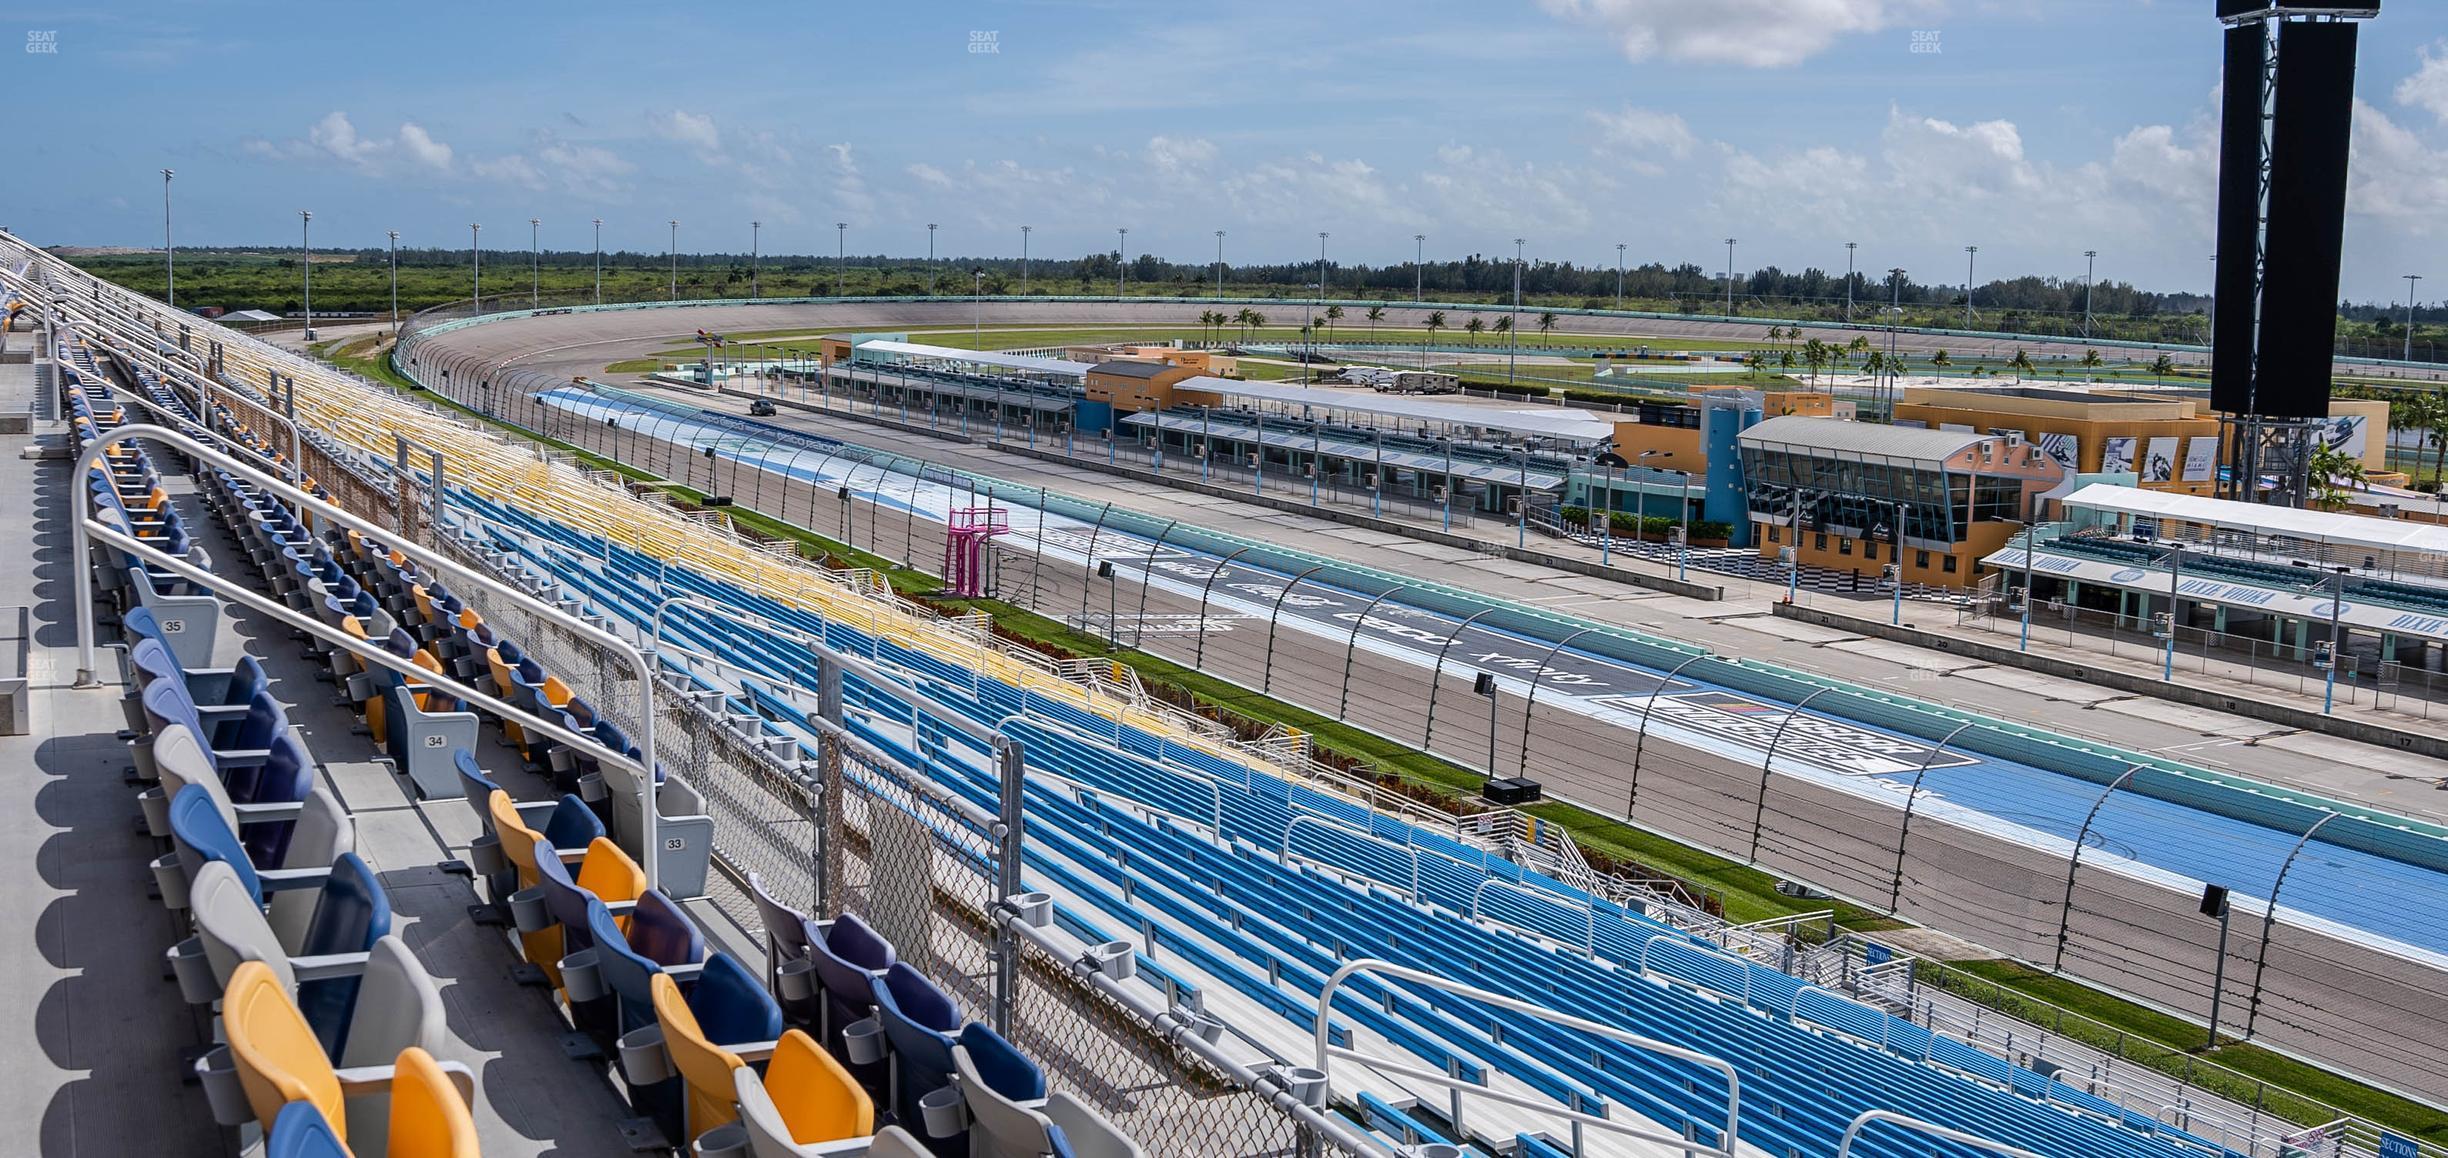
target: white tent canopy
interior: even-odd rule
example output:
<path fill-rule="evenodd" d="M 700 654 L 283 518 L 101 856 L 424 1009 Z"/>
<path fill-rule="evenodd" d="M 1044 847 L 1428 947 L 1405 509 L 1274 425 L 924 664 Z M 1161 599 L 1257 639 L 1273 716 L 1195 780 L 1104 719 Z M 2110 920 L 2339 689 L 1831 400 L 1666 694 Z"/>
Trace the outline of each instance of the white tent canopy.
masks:
<path fill-rule="evenodd" d="M 1470 427 L 1522 435 L 1536 435 L 1592 444 L 1612 437 L 1614 425 L 1580 409 L 1541 407 L 1518 409 L 1424 400 L 1357 389 L 1299 386 L 1198 376 L 1175 383 L 1175 390 L 1211 392 L 1230 400 L 1369 415 L 1396 420 L 1454 427 Z"/>
<path fill-rule="evenodd" d="M 884 339 L 873 339 L 857 343 L 856 351 L 894 356 L 898 358 L 990 366 L 1041 373 L 1082 377 L 1090 367 L 1091 363 L 993 351 L 972 350 L 903 342 Z"/>
<path fill-rule="evenodd" d="M 2064 498 L 2069 508 L 2184 522 L 2265 536 L 2280 535 L 2320 544 L 2448 557 L 2448 526 L 2250 503 L 2095 482 Z"/>

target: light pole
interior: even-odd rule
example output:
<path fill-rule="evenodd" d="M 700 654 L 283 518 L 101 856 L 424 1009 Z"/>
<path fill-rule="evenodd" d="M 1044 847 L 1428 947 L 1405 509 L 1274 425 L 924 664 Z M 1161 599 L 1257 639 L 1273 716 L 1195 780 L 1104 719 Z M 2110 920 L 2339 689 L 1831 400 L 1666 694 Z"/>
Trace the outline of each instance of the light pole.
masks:
<path fill-rule="evenodd" d="M 1690 529 L 1692 509 L 1689 493 L 1689 488 L 1693 476 L 1689 470 L 1681 471 L 1683 479 L 1679 492 L 1679 496 L 1682 512 L 1678 560 L 1678 581 L 1687 579 L 1690 550 Z"/>
<path fill-rule="evenodd" d="M 1900 298 L 1901 284 L 1906 272 L 1902 267 L 1890 268 L 1891 288 L 1891 305 L 1888 318 L 1888 358 L 1890 364 L 1894 364 L 1897 354 L 1897 332 L 1900 322 Z M 1891 399 L 1889 414 L 1891 422 L 1894 413 Z"/>
<path fill-rule="evenodd" d="M 2024 540 L 2024 580 L 2019 645 L 2018 650 L 2028 652 L 2032 614 L 2036 600 L 2036 592 L 2033 585 L 2036 577 L 2036 557 L 2038 541 L 2040 495 L 2034 494 L 2028 499 L 2028 515 Z"/>
<path fill-rule="evenodd" d="M 595 269 L 594 304 L 598 305 L 602 304 L 602 260 L 601 227 L 604 219 L 594 217 L 592 221 L 594 232 Z"/>
<path fill-rule="evenodd" d="M 928 274 L 927 293 L 929 297 L 935 296 L 936 288 L 935 245 L 938 223 L 928 223 L 926 228 L 928 232 Z"/>
<path fill-rule="evenodd" d="M 1023 297 L 1029 293 L 1029 241 L 1033 226 L 1023 224 L 1020 228 L 1023 236 L 1023 264 L 1021 290 Z"/>
<path fill-rule="evenodd" d="M 531 309 L 540 308 L 540 218 L 531 217 Z"/>
<path fill-rule="evenodd" d="M 1425 233 L 1415 234 L 1415 302 L 1424 301 L 1424 245 Z"/>
<path fill-rule="evenodd" d="M 2086 340 L 2090 339 L 2093 322 L 2093 296 L 2097 251 L 2087 249 L 2084 253 L 2086 260 L 2085 303 L 2082 334 Z"/>
<path fill-rule="evenodd" d="M 472 297 L 473 310 L 481 314 L 481 270 L 480 223 L 471 223 Z"/>
<path fill-rule="evenodd" d="M 1625 243 L 1617 243 L 1615 247 L 1618 252 L 1618 276 L 1615 297 L 1615 306 L 1619 311 L 1622 307 L 1625 275 L 1625 254 L 1627 247 Z"/>
<path fill-rule="evenodd" d="M 760 268 L 761 221 L 752 220 L 751 273 L 751 298 L 761 297 Z"/>
<path fill-rule="evenodd" d="M 2404 360 L 2411 362 L 2411 344 L 2416 283 L 2424 276 L 2417 274 L 2402 275 L 2409 284 L 2406 310 Z"/>
<path fill-rule="evenodd" d="M 1735 247 L 1737 243 L 1736 238 L 1727 238 L 1725 242 L 1728 250 L 1728 256 L 1726 270 L 1726 316 L 1733 317 L 1733 268 Z"/>
<path fill-rule="evenodd" d="M 1974 271 L 1978 246 L 1967 246 L 1967 273 L 1965 315 L 1965 326 L 1968 331 L 1973 326 L 1973 309 L 1975 276 Z"/>
<path fill-rule="evenodd" d="M 173 170 L 164 167 L 161 171 L 163 179 L 165 239 L 166 304 L 175 309 L 175 251 L 172 233 L 172 216 L 171 183 L 174 176 Z"/>
<path fill-rule="evenodd" d="M 982 350 L 982 267 L 973 268 L 973 349 Z"/>
<path fill-rule="evenodd" d="M 1320 243 L 1317 288 L 1312 305 L 1304 308 L 1304 328 L 1307 332 L 1309 355 L 1303 366 L 1303 381 L 1305 386 L 1312 381 L 1317 351 L 1317 344 L 1315 336 L 1315 315 L 1322 311 L 1323 296 L 1326 274 L 1326 242 L 1329 235 L 1327 231 L 1319 231 L 1317 235 Z"/>
<path fill-rule="evenodd" d="M 386 230 L 389 245 L 390 318 L 396 334 L 398 322 L 397 286 L 397 242 L 399 235 L 398 230 Z"/>
<path fill-rule="evenodd" d="M 1846 291 L 1845 320 L 1849 325 L 1853 319 L 1855 300 L 1855 273 L 1858 242 L 1846 242 L 1848 253 L 1848 269 L 1846 281 Z"/>
<path fill-rule="evenodd" d="M 1117 229 L 1118 235 L 1117 258 L 1117 298 L 1125 297 L 1127 273 L 1127 227 L 1122 227 Z"/>
<path fill-rule="evenodd" d="M 1635 457 L 1633 465 L 1639 473 L 1635 475 L 1636 496 L 1634 509 L 1635 523 L 1635 553 L 1640 554 L 1639 545 L 1646 542 L 1646 474 L 1649 468 L 1643 464 L 1651 458 L 1673 458 L 1673 453 L 1653 449 L 1640 452 Z"/>
<path fill-rule="evenodd" d="M 836 298 L 844 296 L 844 272 L 846 265 L 846 222 L 837 222 Z"/>
<path fill-rule="evenodd" d="M 1519 316 L 1521 303 L 1524 239 L 1517 237 L 1515 241 L 1517 252 L 1514 272 L 1512 308 L 1508 325 L 1508 385 L 1513 386 L 1516 380 L 1519 337 Z M 1524 501 L 1526 510 L 1526 491 Z"/>
<path fill-rule="evenodd" d="M 2216 1049 L 2219 1015 L 2224 989 L 2224 975 L 2229 937 L 2230 917 L 2229 891 L 2226 887 L 2214 884 L 2205 886 L 2200 907 L 2204 915 L 2215 915 L 2219 922 L 2218 952 L 2214 963 L 2208 1036 L 2204 1049 Z"/>
<path fill-rule="evenodd" d="M 2342 566 L 2333 567 L 2332 606 L 2329 625 L 2328 650 L 2329 654 L 2325 675 L 2323 715 L 2331 714 L 2334 706 L 2334 692 L 2338 670 L 2344 659 L 2340 630 L 2343 585 L 2352 568 Z"/>
<path fill-rule="evenodd" d="M 314 341 L 314 334 L 311 293 L 312 253 L 310 235 L 311 211 L 301 210 L 301 235 L 304 260 L 302 273 L 303 281 L 304 337 L 307 342 Z"/>
<path fill-rule="evenodd" d="M 1216 296 L 1221 297 L 1223 293 L 1224 259 L 1224 241 L 1227 231 L 1219 229 L 1213 232 L 1217 242 L 1217 254 L 1215 267 L 1216 277 Z"/>
<path fill-rule="evenodd" d="M 2163 682 L 2172 682 L 2174 659 L 2178 641 L 2178 613 L 2181 590 L 2182 563 L 2185 549 L 2181 543 L 2171 546 L 2168 559 L 2171 576 L 2171 586 L 2167 612 L 2168 621 L 2163 661 Z"/>

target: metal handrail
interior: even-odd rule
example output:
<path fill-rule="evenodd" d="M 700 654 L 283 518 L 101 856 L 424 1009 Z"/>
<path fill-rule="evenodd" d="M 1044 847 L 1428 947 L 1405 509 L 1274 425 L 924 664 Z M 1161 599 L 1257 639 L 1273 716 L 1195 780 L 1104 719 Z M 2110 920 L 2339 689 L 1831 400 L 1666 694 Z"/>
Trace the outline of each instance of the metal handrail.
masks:
<path fill-rule="evenodd" d="M 1405 898 L 1416 903 L 1420 898 L 1419 890 L 1421 874 L 1419 856 L 1416 848 L 1315 815 L 1295 815 L 1286 823 L 1282 855 L 1287 859 L 1320 864 L 1339 871 L 1358 872 L 1325 859 L 1294 852 L 1291 847 L 1293 831 L 1305 822 L 1328 831 L 1341 831 L 1346 835 L 1388 846 L 1410 856 L 1412 867 L 1410 884 L 1405 891 Z M 1364 877 L 1370 874 L 1359 872 Z"/>
<path fill-rule="evenodd" d="M 2048 1158 L 2036 1152 L 1967 1133 L 1891 1111 L 1874 1109 L 1866 1112 L 1854 1119 L 1843 1135 L 1835 1158 L 1850 1158 L 1854 1141 L 1867 1126 L 1875 1122 L 1885 1122 L 1906 1130 L 1930 1135 L 1939 1139 L 1976 1148 L 2009 1158 Z"/>
<path fill-rule="evenodd" d="M 1341 1057 L 1385 1074 L 1411 1078 L 1447 1089 L 1565 1118 L 1573 1123 L 1576 1134 L 1586 1125 L 1636 1140 L 1679 1149 L 1683 1154 L 1735 1158 L 1739 1141 L 1740 1077 L 1735 1067 L 1722 1058 L 1631 1033 L 1623 1029 L 1553 1010 L 1533 1003 L 1379 959 L 1365 958 L 1348 962 L 1331 974 L 1321 987 L 1313 1027 L 1315 1065 L 1324 1079 L 1331 1081 L 1331 1061 Z M 1685 1137 L 1557 1106 L 1551 1101 L 1492 1089 L 1445 1072 L 1370 1057 L 1356 1050 L 1334 1045 L 1331 1034 L 1331 1012 L 1335 995 L 1353 975 L 1363 972 L 1429 987 L 1718 1071 L 1727 1082 L 1727 1105 L 1720 1146 L 1707 1146 Z"/>
<path fill-rule="evenodd" d="M 1487 920 L 1543 938 L 1554 939 L 1541 932 L 1483 912 L 1483 903 L 1486 891 L 1493 886 L 1526 896 L 1554 903 L 1566 908 L 1579 907 L 1584 913 L 1587 927 L 1582 948 L 1586 955 L 1595 957 L 1595 934 L 1598 914 L 1595 905 L 1581 902 L 1525 886 L 1513 881 L 1491 875 L 1482 880 L 1473 890 L 1470 915 L 1475 920 Z"/>
<path fill-rule="evenodd" d="M 454 574 L 473 587 L 507 599 L 573 633 L 604 645 L 629 662 L 639 679 L 642 713 L 637 725 L 640 757 L 634 759 L 579 733 L 539 720 L 547 734 L 596 751 L 616 765 L 638 767 L 643 810 L 640 857 L 649 889 L 659 887 L 659 845 L 655 802 L 654 673 L 641 652 L 619 637 L 560 611 L 493 577 L 412 542 L 302 490 L 275 475 L 165 427 L 127 424 L 95 437 L 79 457 L 73 477 L 84 478 L 97 468 L 109 446 L 140 439 L 157 442 L 249 481 L 298 510 L 309 511 L 390 545 L 404 556 Z M 332 642 L 356 655 L 515 717 L 523 728 L 532 716 L 491 696 L 432 674 L 373 645 L 346 638 L 328 625 L 242 588 L 228 587 L 225 580 L 102 523 L 88 514 L 73 522 L 78 662 L 76 688 L 100 687 L 95 675 L 95 621 L 90 573 L 93 537 L 132 554 L 157 558 L 166 569 L 202 586 L 227 588 L 226 596 Z"/>

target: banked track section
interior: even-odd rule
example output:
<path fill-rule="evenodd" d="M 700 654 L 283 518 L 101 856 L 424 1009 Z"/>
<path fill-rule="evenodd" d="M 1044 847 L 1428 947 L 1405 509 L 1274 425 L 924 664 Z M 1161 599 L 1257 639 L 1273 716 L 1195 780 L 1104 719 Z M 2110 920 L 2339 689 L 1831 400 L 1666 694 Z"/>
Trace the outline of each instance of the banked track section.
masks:
<path fill-rule="evenodd" d="M 986 495 L 1015 510 L 1013 545 L 1044 564 L 1032 591 L 1096 558 L 1145 583 L 1136 608 L 1218 626 L 1198 629 L 1198 658 L 1229 666 L 1241 641 L 1265 639 L 1275 674 L 1230 672 L 1311 707 L 1480 764 L 1488 730 L 1465 701 L 1470 670 L 1489 666 L 1512 696 L 1499 715 L 1536 722 L 1501 745 L 1500 772 L 1515 761 L 1570 795 L 1620 816 L 1625 731 L 1643 761 L 1638 822 L 1740 856 L 1754 850 L 1763 865 L 2197 1016 L 2205 1013 L 2217 930 L 2192 910 L 2199 879 L 2214 874 L 2238 889 L 2237 928 L 2227 967 L 2229 1011 L 2244 1003 L 2262 1039 L 2436 1098 L 2448 1075 L 2396 1027 L 2434 1023 L 2442 933 L 2422 916 L 2441 883 L 2442 835 L 2425 825 L 2168 761 L 1993 721 L 1524 608 L 1489 614 L 1484 600 L 1256 544 L 1115 512 L 983 478 L 635 396 L 487 374 L 503 416 L 674 477 L 702 479 L 711 447 L 720 489 L 823 533 L 839 535 L 830 498 L 845 485 L 857 501 L 860 546 L 921 561 L 939 553 L 942 509 Z M 1447 683 L 1445 711 L 1427 737 L 1414 704 L 1409 721 L 1367 718 L 1370 671 L 1380 684 Z M 1048 613 L 1076 619 L 1101 615 L 1109 593 L 1074 576 Z M 1149 651 L 1194 658 L 1184 632 L 1141 636 Z M 1677 779 L 1722 782 L 1684 795 L 1719 798 L 1673 807 Z M 2285 900 L 2265 930 L 2258 914 L 2283 880 Z M 1770 745 L 1776 774 L 1764 800 L 1757 787 Z M 1438 659 L 1425 663 L 1405 638 L 1434 644 Z M 1896 823 L 1908 801 L 1915 810 L 1908 839 Z M 1761 817 L 1802 832 L 1758 831 Z M 1238 636 L 1218 618 L 1243 617 Z"/>

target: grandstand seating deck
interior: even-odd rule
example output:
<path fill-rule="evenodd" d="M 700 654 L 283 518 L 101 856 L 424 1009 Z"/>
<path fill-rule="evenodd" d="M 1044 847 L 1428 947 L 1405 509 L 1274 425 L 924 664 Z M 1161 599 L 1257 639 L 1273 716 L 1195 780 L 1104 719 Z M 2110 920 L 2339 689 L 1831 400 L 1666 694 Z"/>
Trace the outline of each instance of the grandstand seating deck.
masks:
<path fill-rule="evenodd" d="M 162 949 L 186 935 L 187 918 L 144 894 L 147 879 L 268 899 L 280 924 L 280 889 L 318 879 L 302 808 L 327 797 L 345 808 L 353 838 L 333 863 L 370 869 L 364 884 L 323 885 L 304 936 L 272 964 L 298 972 L 296 1025 L 337 1051 L 353 988 L 326 981 L 335 959 L 390 934 L 441 987 L 448 1033 L 432 1044 L 443 1070 L 400 1050 L 401 1091 L 438 1090 L 450 1062 L 472 1070 L 471 1137 L 484 1154 L 623 1153 L 642 1119 L 676 1141 L 747 1115 L 746 1131 L 848 1139 L 912 1120 L 929 1088 L 964 1083 L 1027 1148 L 1069 1132 L 1086 1155 L 1130 1149 L 1090 1108 L 1054 1106 L 1026 1041 L 1006 1043 L 976 1021 L 978 977 L 897 966 L 871 992 L 892 1049 L 884 1071 L 830 1051 L 841 1029 L 788 1004 L 775 981 L 783 949 L 735 879 L 687 877 L 664 845 L 653 865 L 673 896 L 649 890 L 634 793 L 596 793 L 636 751 L 602 705 L 590 705 L 433 573 L 301 514 L 240 477 L 205 469 L 191 482 L 159 443 L 80 481 L 57 461 L 0 466 L 29 485 L 37 569 L 20 597 L 41 609 L 47 737 L 0 742 L 48 774 L 11 815 L 19 873 L 63 895 L 12 889 L 2 908 L 50 981 L 29 1011 L 53 1080 L 12 1085 L 58 1153 L 225 1152 L 231 1138 L 178 1083 L 186 1050 L 215 1040 L 210 1003 L 161 978 Z M 1203 744 L 1164 734 L 1152 720 L 1054 691 L 1026 665 L 958 661 L 920 626 L 773 597 L 699 557 L 672 558 L 607 538 L 569 512 L 460 486 L 438 531 L 656 651 L 661 676 L 705 693 L 746 734 L 813 759 L 819 730 L 786 689 L 823 679 L 797 632 L 875 664 L 843 680 L 851 736 L 989 814 L 1000 792 L 988 731 L 1027 750 L 1025 887 L 1053 895 L 1057 927 L 1080 944 L 1129 943 L 1141 986 L 1228 1021 L 1241 1053 L 1299 1060 L 1328 975 L 1357 958 L 1380 958 L 1724 1058 L 1741 1074 L 1743 1142 L 1756 1154 L 1824 1155 L 1860 1111 L 1888 1108 L 2067 1158 L 2219 1153 L 2149 1117 L 1717 951 L 1647 916 Z M 1330 1010 L 1335 1040 L 1396 1060 L 1714 1143 L 1728 1095 L 1717 1072 L 1428 985 L 1361 976 Z M 99 691 L 60 688 L 71 633 L 66 525 L 88 499 L 135 536 L 210 562 L 203 585 L 158 568 L 106 568 L 105 638 L 151 633 L 144 705 L 177 859 L 165 876 L 119 769 L 127 751 Z M 1476 1100 L 1458 1123 L 1433 1085 L 1365 1065 L 1337 1068 L 1341 1109 L 1392 1145 L 1438 1140 L 1542 1158 L 1565 1144 L 1552 1118 Z M 231 998 L 223 1018 L 255 1118 L 305 1135 L 314 1109 L 335 1136 L 357 1121 L 330 1097 L 268 1093 L 260 1076 L 297 1059 L 324 1065 L 278 1014 L 291 1000 L 265 965 L 212 962 Z M 124 395 L 214 423 L 259 462 L 280 464 L 283 445 L 64 334 L 73 380 L 27 395 L 87 440 L 132 420 Z M 473 719 L 443 690 L 310 640 L 232 600 L 254 586 L 438 677 L 461 675 L 593 745 Z M 682 763 L 655 762 L 652 795 L 672 841 L 761 840 Z M 413 736 L 444 738 L 437 783 L 477 786 L 483 801 L 421 796 Z M 670 1072 L 633 1068 L 628 1036 L 659 1026 Z M 1897 1157 L 1962 1150 L 1881 1137 L 1856 1152 Z M 245 658 L 263 675 L 191 682 L 190 672 Z M 521 933 L 479 923 L 470 902 L 518 914 Z M 204 950 L 235 943 L 198 908 Z M 1592 1137 L 1600 1153 L 1664 1153 Z M 476 864 L 475 883 L 440 866 L 454 857 Z M 424 1102 L 395 1093 L 395 1112 L 426 1113 Z M 192 614 L 197 634 L 159 625 Z M 176 1116 L 124 1112 L 169 1102 Z M 887 1133 L 876 1152 L 916 1143 Z M 349 1145 L 376 1150 L 362 1124 Z"/>
<path fill-rule="evenodd" d="M 2314 567 L 2301 567 L 2192 550 L 2185 555 L 2183 566 L 2185 574 L 2224 578 L 2288 591 L 2325 586 L 2331 573 Z M 2168 547 L 2099 535 L 2069 535 L 2046 541 L 2041 548 L 2164 570 L 2167 566 Z M 2448 591 L 2349 573 L 2346 589 L 2348 597 L 2357 601 L 2379 603 L 2423 612 L 2448 612 Z"/>

